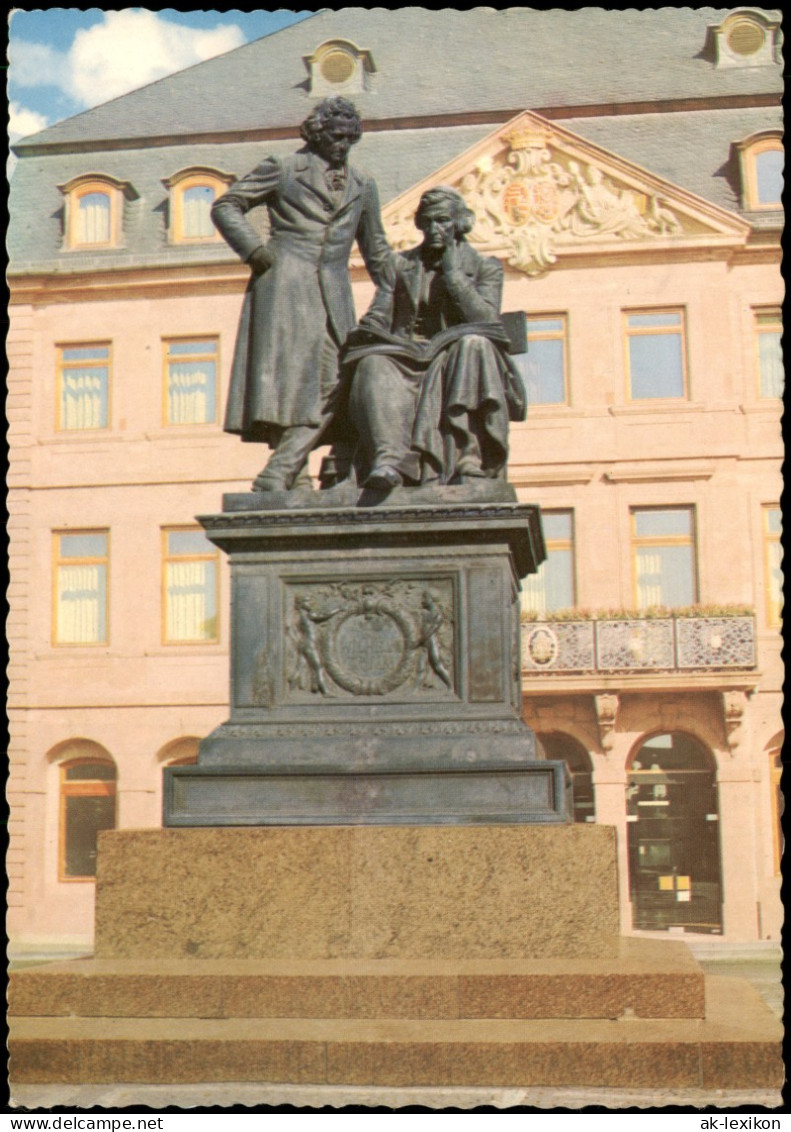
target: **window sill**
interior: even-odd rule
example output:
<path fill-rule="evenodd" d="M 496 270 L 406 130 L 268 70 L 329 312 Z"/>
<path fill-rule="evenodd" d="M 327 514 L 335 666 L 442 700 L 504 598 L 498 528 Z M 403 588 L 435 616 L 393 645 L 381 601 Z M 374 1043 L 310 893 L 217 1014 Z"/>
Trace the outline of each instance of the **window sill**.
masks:
<path fill-rule="evenodd" d="M 73 447 L 81 445 L 95 446 L 107 443 L 116 444 L 129 439 L 128 435 L 111 430 L 97 430 L 63 430 L 53 434 L 49 437 L 39 437 L 36 443 L 40 446 L 66 446 Z"/>
<path fill-rule="evenodd" d="M 694 402 L 681 399 L 668 400 L 656 399 L 621 405 L 608 406 L 608 411 L 611 416 L 627 416 L 665 414 L 674 414 L 690 412 L 701 412 L 706 410 L 707 406 L 701 402 Z"/>
<path fill-rule="evenodd" d="M 197 439 L 222 438 L 224 433 L 220 425 L 216 422 L 199 425 L 195 424 L 187 425 L 169 425 L 154 429 L 146 430 L 142 435 L 143 439 L 152 441 L 167 440 L 180 440 L 189 441 Z"/>
<path fill-rule="evenodd" d="M 580 418 L 589 414 L 589 410 L 584 409 L 561 403 L 555 404 L 533 404 L 528 401 L 527 420 L 534 419 L 537 417 Z"/>
<path fill-rule="evenodd" d="M 765 414 L 771 416 L 775 421 L 783 409 L 783 399 L 779 397 L 768 397 L 747 403 L 743 403 L 739 405 L 739 411 L 745 415 L 756 415 Z"/>

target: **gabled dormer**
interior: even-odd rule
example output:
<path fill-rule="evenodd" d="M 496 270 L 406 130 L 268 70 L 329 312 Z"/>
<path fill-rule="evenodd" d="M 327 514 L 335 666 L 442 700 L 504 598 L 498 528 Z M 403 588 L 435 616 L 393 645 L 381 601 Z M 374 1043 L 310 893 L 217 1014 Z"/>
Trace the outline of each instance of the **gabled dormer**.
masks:
<path fill-rule="evenodd" d="M 303 58 L 309 74 L 309 91 L 313 95 L 321 97 L 359 93 L 367 88 L 368 76 L 374 73 L 376 69 L 370 50 L 360 48 L 350 41 L 342 39 L 330 39 L 321 44 L 313 53 Z"/>

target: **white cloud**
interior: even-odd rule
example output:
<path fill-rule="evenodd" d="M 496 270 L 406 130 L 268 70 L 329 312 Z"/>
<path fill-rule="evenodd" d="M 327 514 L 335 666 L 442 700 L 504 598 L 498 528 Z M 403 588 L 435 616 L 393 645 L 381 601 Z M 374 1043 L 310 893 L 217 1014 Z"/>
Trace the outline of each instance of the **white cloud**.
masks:
<path fill-rule="evenodd" d="M 169 22 L 154 12 L 140 9 L 107 12 L 102 23 L 77 32 L 69 54 L 69 93 L 87 107 L 110 99 L 169 74 L 239 46 L 246 40 L 236 24 L 209 30 L 196 30 Z"/>
<path fill-rule="evenodd" d="M 45 45 L 16 40 L 11 51 L 11 79 L 21 87 L 55 85 L 85 108 L 97 105 L 162 77 L 238 47 L 245 42 L 245 37 L 238 25 L 227 25 L 208 30 L 194 29 L 170 22 L 155 12 L 143 9 L 124 9 L 105 13 L 101 22 L 89 28 L 78 30 L 68 52 L 59 52 Z"/>
<path fill-rule="evenodd" d="M 47 45 L 11 38 L 9 44 L 10 76 L 15 84 L 21 87 L 35 87 L 47 85 L 65 88 L 69 75 L 69 65 L 67 53 L 55 50 Z"/>
<path fill-rule="evenodd" d="M 48 124 L 47 117 L 37 112 L 26 108 L 13 101 L 9 105 L 9 120 L 8 129 L 10 141 L 14 141 L 44 129 Z"/>

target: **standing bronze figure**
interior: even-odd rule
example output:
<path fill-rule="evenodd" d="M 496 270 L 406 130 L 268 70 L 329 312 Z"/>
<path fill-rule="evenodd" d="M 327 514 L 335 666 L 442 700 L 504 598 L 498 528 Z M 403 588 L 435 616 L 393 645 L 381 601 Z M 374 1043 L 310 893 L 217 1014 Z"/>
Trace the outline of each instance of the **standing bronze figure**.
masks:
<path fill-rule="evenodd" d="M 339 351 L 356 321 L 348 270 L 350 252 L 356 239 L 371 277 L 378 283 L 390 254 L 381 221 L 378 193 L 374 181 L 347 164 L 348 153 L 363 131 L 355 106 L 338 96 L 320 102 L 301 127 L 305 148 L 285 158 L 268 157 L 213 204 L 212 219 L 228 243 L 252 269 L 240 320 L 224 429 L 247 441 L 264 442 L 275 450 L 253 484 L 254 491 L 289 490 L 303 469 L 310 451 L 321 442 L 332 417 L 332 400 L 337 386 Z M 259 204 L 268 207 L 272 236 L 265 244 L 245 215 Z"/>

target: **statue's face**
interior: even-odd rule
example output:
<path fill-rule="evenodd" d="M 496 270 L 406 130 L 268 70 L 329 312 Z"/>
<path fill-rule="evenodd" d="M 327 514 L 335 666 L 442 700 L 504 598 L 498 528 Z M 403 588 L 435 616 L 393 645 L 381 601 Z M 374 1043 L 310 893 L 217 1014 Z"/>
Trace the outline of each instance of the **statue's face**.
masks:
<path fill-rule="evenodd" d="M 330 119 L 316 139 L 313 147 L 318 154 L 332 166 L 340 166 L 345 163 L 356 133 L 355 125 L 346 121 Z"/>
<path fill-rule="evenodd" d="M 426 208 L 421 217 L 421 225 L 424 245 L 432 249 L 443 249 L 454 240 L 456 233 L 456 221 L 452 211 L 446 204 L 438 203 Z"/>

